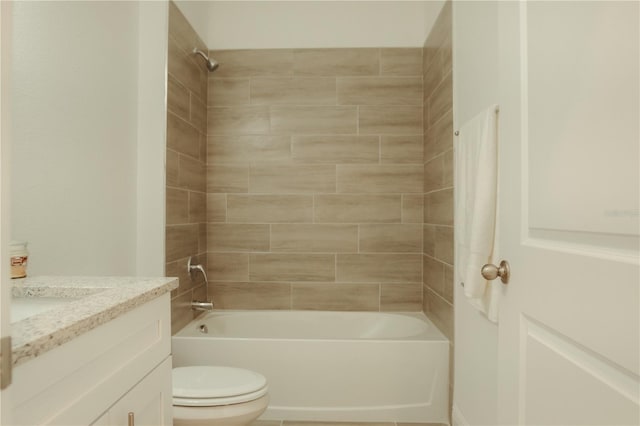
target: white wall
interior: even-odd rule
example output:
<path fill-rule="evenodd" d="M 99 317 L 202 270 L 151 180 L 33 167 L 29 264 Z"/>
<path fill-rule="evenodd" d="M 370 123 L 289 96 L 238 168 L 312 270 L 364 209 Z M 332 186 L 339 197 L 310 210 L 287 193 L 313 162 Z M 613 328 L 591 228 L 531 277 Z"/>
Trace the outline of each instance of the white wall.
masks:
<path fill-rule="evenodd" d="M 29 241 L 29 274 L 92 275 L 132 275 L 136 274 L 137 226 L 137 189 L 138 173 L 156 173 L 165 166 L 162 162 L 148 170 L 138 168 L 138 111 L 154 100 L 139 98 L 139 51 L 150 46 L 139 44 L 139 5 L 135 2 L 15 2 L 13 15 L 14 41 L 12 96 L 13 153 L 12 170 L 12 238 Z M 154 71 L 165 73 L 164 67 L 160 70 L 141 69 L 140 81 Z M 164 188 L 164 179 L 149 184 Z M 159 205 L 157 194 L 151 197 L 153 205 Z M 166 35 L 153 43 L 166 44 Z M 164 86 L 156 88 L 164 99 Z M 156 213 L 164 220 L 164 207 Z"/>
<path fill-rule="evenodd" d="M 453 2 L 453 63 L 454 103 L 454 128 L 458 129 L 463 124 L 490 105 L 498 102 L 498 2 Z M 490 322 L 467 302 L 456 272 L 455 281 L 455 374 L 454 397 L 454 422 L 457 416 L 462 415 L 464 421 L 471 425 L 497 425 L 498 359 L 498 327 Z"/>
<path fill-rule="evenodd" d="M 174 2 L 178 8 L 182 13 L 205 44 L 207 44 L 209 29 L 209 14 L 210 7 L 209 2 L 201 0 L 174 0 Z"/>

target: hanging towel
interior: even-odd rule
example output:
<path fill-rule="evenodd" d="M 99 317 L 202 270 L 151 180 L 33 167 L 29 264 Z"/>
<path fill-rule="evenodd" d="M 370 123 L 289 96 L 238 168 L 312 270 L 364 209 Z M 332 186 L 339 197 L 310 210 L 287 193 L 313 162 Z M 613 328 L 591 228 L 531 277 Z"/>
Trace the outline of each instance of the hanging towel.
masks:
<path fill-rule="evenodd" d="M 464 294 L 472 305 L 487 315 L 488 319 L 494 322 L 498 322 L 498 301 L 500 280 L 488 281 L 481 276 L 481 269 L 484 264 L 493 263 L 493 253 L 495 237 L 497 201 L 497 105 L 493 105 L 462 126 L 456 146 L 456 195 L 455 199 L 456 217 L 456 237 L 458 252 L 458 275 L 464 286 Z"/>

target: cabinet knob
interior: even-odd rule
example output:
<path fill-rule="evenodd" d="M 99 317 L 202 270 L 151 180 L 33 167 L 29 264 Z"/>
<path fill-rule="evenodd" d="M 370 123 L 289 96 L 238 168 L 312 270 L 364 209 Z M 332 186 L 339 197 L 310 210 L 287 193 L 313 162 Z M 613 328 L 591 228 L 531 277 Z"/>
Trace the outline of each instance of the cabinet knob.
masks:
<path fill-rule="evenodd" d="M 129 412 L 128 415 L 128 426 L 135 426 L 134 414 L 133 412 Z"/>

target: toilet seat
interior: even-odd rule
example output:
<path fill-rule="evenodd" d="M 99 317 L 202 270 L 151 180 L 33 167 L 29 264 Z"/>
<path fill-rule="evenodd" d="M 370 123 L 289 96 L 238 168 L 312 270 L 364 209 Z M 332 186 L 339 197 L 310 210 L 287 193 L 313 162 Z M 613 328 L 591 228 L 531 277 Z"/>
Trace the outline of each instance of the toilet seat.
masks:
<path fill-rule="evenodd" d="M 258 399 L 267 394 L 267 382 L 265 377 L 258 373 L 249 370 L 231 367 L 207 366 L 190 366 L 173 368 L 173 405 L 197 407 L 209 406 L 209 407 L 244 403 Z"/>

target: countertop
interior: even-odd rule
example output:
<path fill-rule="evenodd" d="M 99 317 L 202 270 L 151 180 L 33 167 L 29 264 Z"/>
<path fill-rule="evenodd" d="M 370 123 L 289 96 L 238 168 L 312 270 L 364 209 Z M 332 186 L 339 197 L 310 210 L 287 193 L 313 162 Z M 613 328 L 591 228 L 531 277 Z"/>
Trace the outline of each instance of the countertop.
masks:
<path fill-rule="evenodd" d="M 101 277 L 56 277 L 40 276 L 22 279 L 12 280 L 12 296 L 17 297 L 33 297 L 80 298 L 64 305 L 26 318 L 11 324 L 12 348 L 12 361 L 14 367 L 19 365 L 65 343 L 137 307 L 178 287 L 178 278 Z"/>

